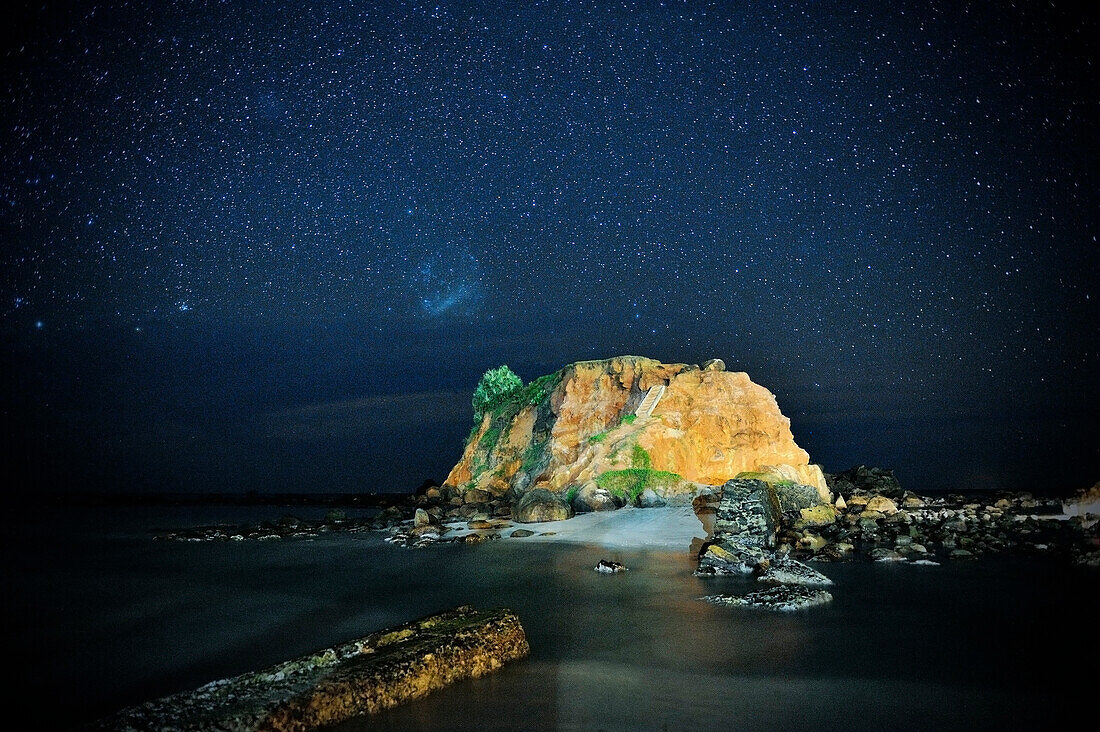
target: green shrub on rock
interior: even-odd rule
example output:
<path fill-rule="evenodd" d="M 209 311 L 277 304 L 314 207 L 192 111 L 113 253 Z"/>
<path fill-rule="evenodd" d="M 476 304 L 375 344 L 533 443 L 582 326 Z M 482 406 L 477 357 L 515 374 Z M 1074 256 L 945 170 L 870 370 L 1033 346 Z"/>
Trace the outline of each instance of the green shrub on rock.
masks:
<path fill-rule="evenodd" d="M 472 405 L 474 410 L 475 422 L 480 423 L 484 414 L 498 408 L 523 387 L 522 381 L 506 364 L 497 368 L 486 371 L 481 378 L 473 394 Z"/>

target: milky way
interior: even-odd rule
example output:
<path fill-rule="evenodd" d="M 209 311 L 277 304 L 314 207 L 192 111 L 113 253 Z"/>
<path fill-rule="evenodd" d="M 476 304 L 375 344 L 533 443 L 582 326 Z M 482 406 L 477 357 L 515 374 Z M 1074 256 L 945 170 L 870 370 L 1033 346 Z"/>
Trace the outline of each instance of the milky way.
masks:
<path fill-rule="evenodd" d="M 470 317 L 476 313 L 476 308 L 482 297 L 482 288 L 477 260 L 467 252 L 446 249 L 431 255 L 419 268 L 419 284 L 423 293 L 420 301 L 423 313 L 429 316 L 441 316 L 451 314 L 464 314 Z"/>
<path fill-rule="evenodd" d="M 315 473 L 241 459 L 242 418 L 298 404 L 471 388 L 481 371 L 507 361 L 528 379 L 577 359 L 633 353 L 692 363 L 717 355 L 775 391 L 801 442 L 831 470 L 859 461 L 884 464 L 929 485 L 1015 486 L 1049 476 L 1075 485 L 1100 478 L 1096 431 L 1098 345 L 1097 24 L 1067 3 L 684 3 L 254 3 L 226 2 L 39 4 L 8 17 L 0 90 L 0 307 L 10 378 L 6 410 L 17 454 L 35 462 L 63 454 L 65 466 L 43 483 L 222 485 L 229 482 L 301 488 Z M 429 414 L 415 439 L 432 445 L 409 455 L 315 445 L 332 472 L 316 489 L 382 482 L 385 471 L 438 473 L 457 457 L 469 415 Z M 391 444 L 382 434 L 348 436 L 349 446 Z M 247 453 L 284 453 L 279 445 L 255 444 Z"/>

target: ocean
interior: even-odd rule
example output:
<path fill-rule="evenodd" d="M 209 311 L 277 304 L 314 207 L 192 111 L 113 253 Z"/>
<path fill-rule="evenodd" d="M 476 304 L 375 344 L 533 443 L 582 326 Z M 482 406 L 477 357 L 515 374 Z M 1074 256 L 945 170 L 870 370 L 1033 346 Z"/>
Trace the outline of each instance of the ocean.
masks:
<path fill-rule="evenodd" d="M 460 604 L 509 607 L 518 614 L 529 636 L 531 656 L 485 678 L 463 682 L 417 702 L 341 726 L 342 730 L 630 729 L 847 730 L 1047 729 L 1074 709 L 1089 709 L 1096 647 L 1098 571 L 1035 557 L 999 556 L 932 566 L 860 561 L 813 566 L 834 580 L 831 604 L 787 614 L 708 605 L 701 595 L 754 589 L 752 579 L 695 576 L 688 552 L 610 550 L 592 546 L 510 539 L 474 545 L 440 545 L 414 551 L 387 545 L 381 533 L 335 534 L 316 539 L 193 543 L 151 540 L 153 529 L 323 515 L 325 509 L 211 506 L 192 507 L 52 509 L 9 520 L 4 576 L 9 669 L 17 670 L 8 690 L 36 729 L 75 729 L 122 707 L 272 664 Z M 592 571 L 599 559 L 620 560 L 630 571 L 612 576 Z"/>

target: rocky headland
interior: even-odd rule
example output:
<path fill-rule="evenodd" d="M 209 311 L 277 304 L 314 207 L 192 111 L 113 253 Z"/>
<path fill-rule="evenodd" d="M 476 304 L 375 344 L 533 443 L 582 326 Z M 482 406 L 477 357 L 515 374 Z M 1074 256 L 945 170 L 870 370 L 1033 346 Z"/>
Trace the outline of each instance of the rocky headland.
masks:
<path fill-rule="evenodd" d="M 1006 553 L 1049 557 L 1100 568 L 1100 484 L 1067 499 L 1042 499 L 1026 493 L 920 494 L 904 488 L 891 470 L 862 466 L 827 475 L 795 441 L 789 423 L 770 392 L 716 359 L 699 366 L 625 356 L 577 363 L 525 385 L 505 367 L 486 372 L 473 397 L 474 423 L 461 457 L 441 485 L 425 484 L 408 496 L 377 503 L 373 515 L 353 518 L 333 507 L 323 520 L 307 521 L 291 516 L 250 526 L 210 526 L 160 533 L 158 538 L 188 541 L 232 541 L 312 538 L 334 532 L 384 531 L 388 542 L 408 547 L 530 537 L 559 539 L 619 549 L 647 547 L 688 551 L 697 562 L 694 574 L 715 591 L 698 599 L 719 606 L 783 612 L 802 610 L 831 602 L 836 588 L 826 569 L 832 562 L 873 561 L 929 566 Z M 505 610 L 483 615 L 462 607 L 458 625 L 429 619 L 269 669 L 123 711 L 106 722 L 109 728 L 160 728 L 179 719 L 212 721 L 226 729 L 308 729 L 376 711 L 463 677 L 480 675 L 528 652 L 519 620 Z M 613 577 L 629 569 L 619 561 L 601 558 L 593 570 Z"/>
<path fill-rule="evenodd" d="M 372 517 L 350 519 L 336 508 L 322 521 L 306 521 L 293 517 L 251 526 L 212 526 L 162 533 L 160 537 L 188 541 L 304 538 L 335 532 L 386 530 L 390 542 L 415 548 L 441 542 L 475 543 L 499 538 L 554 534 L 546 523 L 627 507 L 693 506 L 707 535 L 691 549 L 700 559 L 700 573 L 754 573 L 770 579 L 799 570 L 790 561 L 838 562 L 857 558 L 925 563 L 966 559 L 1006 551 L 1061 556 L 1082 564 L 1100 564 L 1095 515 L 1100 508 L 1100 485 L 1068 499 L 1041 499 L 1025 493 L 992 493 L 921 495 L 903 488 L 891 471 L 863 466 L 828 475 L 799 447 L 773 395 L 742 372 L 728 371 L 718 358 L 700 365 L 668 364 L 635 355 L 575 363 L 525 385 L 504 366 L 485 373 L 473 396 L 474 423 L 461 457 L 441 485 L 426 483 L 413 494 L 388 504 Z"/>
<path fill-rule="evenodd" d="M 626 505 L 647 506 L 689 502 L 697 492 L 749 471 L 814 487 L 823 501 L 830 498 L 822 471 L 794 441 L 789 421 L 780 411 L 774 396 L 743 373 L 728 371 L 717 358 L 703 365 L 667 364 L 634 355 L 577 363 L 523 386 L 516 378 L 494 377 L 500 370 L 488 371 L 475 393 L 475 423 L 462 455 L 440 489 L 453 504 L 482 504 L 481 510 L 499 514 L 506 507 L 522 522 L 532 513 L 540 520 L 556 512 L 546 504 L 559 503 L 556 513 L 561 519 L 576 511 L 609 510 Z"/>

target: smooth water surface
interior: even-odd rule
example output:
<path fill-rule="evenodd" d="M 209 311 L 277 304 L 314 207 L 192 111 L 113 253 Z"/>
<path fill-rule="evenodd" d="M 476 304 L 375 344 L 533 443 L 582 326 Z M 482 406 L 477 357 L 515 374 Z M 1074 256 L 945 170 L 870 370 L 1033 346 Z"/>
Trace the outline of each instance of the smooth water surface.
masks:
<path fill-rule="evenodd" d="M 789 614 L 712 606 L 697 599 L 704 594 L 754 590 L 751 579 L 695 577 L 688 553 L 614 551 L 580 545 L 505 540 L 474 546 L 445 545 L 418 550 L 391 547 L 377 534 L 340 534 L 313 540 L 208 543 L 152 542 L 147 529 L 212 522 L 178 510 L 105 510 L 23 524 L 6 539 L 7 632 L 18 674 L 14 698 L 47 698 L 51 703 L 35 706 L 41 728 L 73 726 L 134 703 L 259 668 L 456 605 L 506 606 L 518 612 L 530 639 L 532 655 L 486 678 L 464 682 L 414 703 L 344 727 L 348 729 L 1034 729 L 1046 727 L 1068 707 L 1083 703 L 1084 669 L 1091 655 L 1097 572 L 1034 559 L 998 558 L 933 567 L 865 562 L 815 565 L 835 581 L 832 604 Z M 630 571 L 608 576 L 592 570 L 601 558 L 622 561 Z M 227 521 L 280 517 L 280 510 L 248 508 Z"/>

